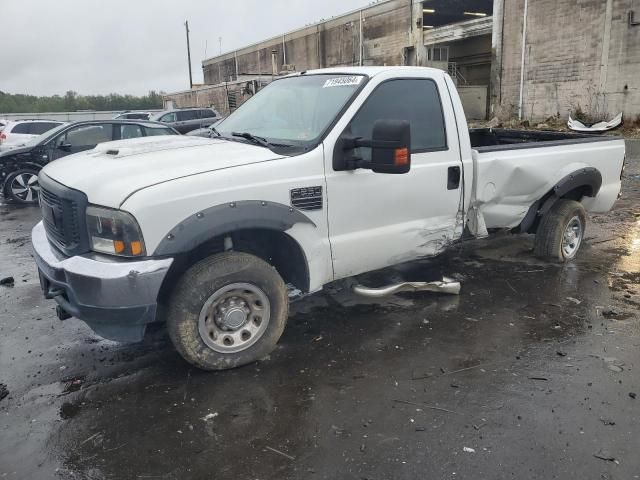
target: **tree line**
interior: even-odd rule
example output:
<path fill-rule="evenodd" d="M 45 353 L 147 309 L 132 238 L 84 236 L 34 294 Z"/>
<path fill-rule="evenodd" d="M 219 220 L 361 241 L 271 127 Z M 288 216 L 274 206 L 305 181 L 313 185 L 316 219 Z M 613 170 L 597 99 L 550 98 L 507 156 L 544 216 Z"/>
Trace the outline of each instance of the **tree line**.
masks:
<path fill-rule="evenodd" d="M 145 96 L 122 95 L 113 93 L 108 95 L 81 95 L 73 91 L 67 91 L 64 96 L 57 95 L 49 96 L 37 96 L 21 94 L 11 94 L 0 91 L 0 113 L 28 113 L 51 112 L 69 112 L 83 110 L 107 111 L 112 110 L 136 110 L 159 109 L 163 107 L 162 92 L 151 91 Z"/>

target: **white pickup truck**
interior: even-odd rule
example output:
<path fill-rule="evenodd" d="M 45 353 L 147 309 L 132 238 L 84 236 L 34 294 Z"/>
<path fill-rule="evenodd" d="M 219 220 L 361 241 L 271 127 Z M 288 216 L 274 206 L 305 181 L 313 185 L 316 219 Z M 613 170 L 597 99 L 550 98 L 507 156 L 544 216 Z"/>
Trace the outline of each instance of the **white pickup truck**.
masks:
<path fill-rule="evenodd" d="M 459 96 L 449 75 L 439 70 L 416 67 L 363 67 L 327 69 L 297 73 L 272 82 L 217 126 L 218 138 L 158 137 L 101 144 L 96 149 L 64 158 L 45 167 L 39 177 L 43 221 L 33 228 L 32 241 L 45 295 L 57 301 L 59 318 L 79 317 L 103 337 L 123 341 L 139 341 L 150 322 L 166 321 L 173 344 L 186 360 L 203 369 L 227 369 L 262 358 L 273 349 L 284 329 L 289 309 L 288 285 L 309 294 L 334 281 L 395 264 L 437 254 L 464 237 L 481 237 L 497 229 L 535 233 L 535 254 L 558 261 L 572 260 L 585 236 L 585 211 L 605 212 L 611 209 L 620 191 L 625 149 L 622 138 L 504 130 L 468 130 Z"/>

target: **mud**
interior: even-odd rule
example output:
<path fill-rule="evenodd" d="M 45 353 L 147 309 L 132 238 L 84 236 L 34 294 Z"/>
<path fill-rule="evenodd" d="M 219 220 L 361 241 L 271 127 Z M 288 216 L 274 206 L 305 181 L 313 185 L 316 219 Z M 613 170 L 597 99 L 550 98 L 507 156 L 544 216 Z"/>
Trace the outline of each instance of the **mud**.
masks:
<path fill-rule="evenodd" d="M 288 327 L 275 352 L 255 365 L 219 373 L 205 373 L 190 367 L 174 352 L 162 328 L 155 331 L 140 345 L 123 345 L 99 339 L 79 320 L 57 321 L 53 303 L 43 299 L 29 249 L 29 230 L 39 219 L 38 209 L 0 205 L 0 278 L 14 276 L 14 287 L 0 286 L 0 382 L 7 394 L 0 402 L 0 479 L 170 479 L 203 478 L 232 479 L 601 478 L 640 478 L 640 399 L 640 378 L 636 370 L 640 365 L 640 162 L 632 161 L 626 171 L 623 197 L 609 214 L 592 216 L 579 259 L 567 265 L 550 264 L 532 257 L 532 237 L 503 235 L 459 245 L 437 260 L 418 262 L 360 278 L 367 285 L 399 278 L 409 281 L 431 280 L 438 271 L 463 282 L 460 297 L 425 293 L 398 294 L 383 301 L 359 298 L 336 287 L 294 303 Z"/>

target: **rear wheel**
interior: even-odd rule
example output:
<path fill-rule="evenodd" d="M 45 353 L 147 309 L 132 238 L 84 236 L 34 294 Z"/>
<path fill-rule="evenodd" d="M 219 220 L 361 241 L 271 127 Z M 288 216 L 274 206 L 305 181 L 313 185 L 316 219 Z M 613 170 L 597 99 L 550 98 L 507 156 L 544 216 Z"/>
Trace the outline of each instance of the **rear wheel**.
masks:
<path fill-rule="evenodd" d="M 534 253 L 540 257 L 562 262 L 568 261 L 575 258 L 584 238 L 586 223 L 586 214 L 583 205 L 576 201 L 563 199 L 556 202 L 552 207 L 542 218 L 535 237 Z"/>
<path fill-rule="evenodd" d="M 28 204 L 34 204 L 38 202 L 38 197 L 40 188 L 38 181 L 38 171 L 31 169 L 21 169 L 9 174 L 5 181 L 4 193 L 5 197 L 17 203 Z"/>
<path fill-rule="evenodd" d="M 288 298 L 285 284 L 275 269 L 265 261 L 253 255 L 237 252 L 225 252 L 205 259 L 191 267 L 181 278 L 172 296 L 167 318 L 168 332 L 178 352 L 190 363 L 205 370 L 218 370 L 232 368 L 250 363 L 266 356 L 273 350 L 284 329 L 288 314 Z"/>

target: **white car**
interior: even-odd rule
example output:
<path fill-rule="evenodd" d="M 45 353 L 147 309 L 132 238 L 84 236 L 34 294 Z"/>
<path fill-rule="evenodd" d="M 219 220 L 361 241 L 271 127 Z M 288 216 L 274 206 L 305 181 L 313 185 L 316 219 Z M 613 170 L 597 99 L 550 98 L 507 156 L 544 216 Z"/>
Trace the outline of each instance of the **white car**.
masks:
<path fill-rule="evenodd" d="M 47 132 L 48 131 L 65 123 L 65 122 L 46 120 L 18 120 L 14 121 L 9 121 L 0 132 L 0 151 L 5 151 L 22 146 L 32 139 Z"/>
<path fill-rule="evenodd" d="M 116 340 L 141 340 L 148 322 L 165 319 L 172 342 L 185 359 L 202 369 L 227 369 L 254 361 L 269 355 L 284 330 L 289 307 L 288 283 L 305 294 L 320 291 L 326 284 L 399 263 L 435 255 L 467 237 L 484 237 L 495 231 L 535 234 L 534 254 L 555 262 L 572 261 L 584 240 L 587 212 L 608 212 L 619 195 L 626 143 L 622 137 L 493 129 L 469 130 L 453 79 L 444 71 L 419 67 L 344 67 L 299 73 L 273 81 L 218 125 L 215 138 L 180 136 L 145 138 L 107 143 L 47 165 L 38 176 L 43 221 L 33 229 L 32 244 L 44 294 L 57 302 L 60 319 L 74 316 L 87 322 L 99 335 Z M 355 293 L 377 297 L 405 288 L 405 283 L 377 289 L 350 283 Z M 459 292 L 459 284 L 445 280 L 424 286 L 451 293 Z"/>
<path fill-rule="evenodd" d="M 4 119 L 0 119 L 0 132 L 2 132 L 2 131 L 9 121 L 10 120 Z"/>
<path fill-rule="evenodd" d="M 118 119 L 125 120 L 130 119 L 145 120 L 149 120 L 151 115 L 149 112 L 133 111 L 128 111 L 120 114 L 114 117 L 114 119 Z"/>

